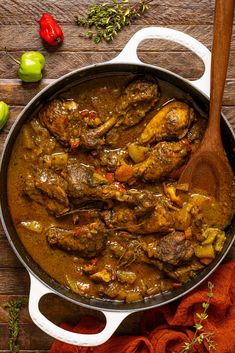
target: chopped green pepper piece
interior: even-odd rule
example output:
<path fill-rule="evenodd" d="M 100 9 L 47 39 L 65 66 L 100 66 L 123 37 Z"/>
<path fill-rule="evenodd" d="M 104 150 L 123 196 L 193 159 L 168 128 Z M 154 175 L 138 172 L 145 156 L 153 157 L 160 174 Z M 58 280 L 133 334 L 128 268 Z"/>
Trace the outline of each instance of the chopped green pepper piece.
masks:
<path fill-rule="evenodd" d="M 0 101 L 0 130 L 2 129 L 6 122 L 8 118 L 9 114 L 9 108 L 7 104 L 2 101 Z"/>
<path fill-rule="evenodd" d="M 45 62 L 45 57 L 39 52 L 35 52 L 31 51 L 29 52 L 25 52 L 21 57 L 20 62 L 20 66 L 18 72 L 19 77 L 22 81 L 27 82 L 36 82 L 41 80 L 42 78 L 42 69 L 44 68 Z"/>

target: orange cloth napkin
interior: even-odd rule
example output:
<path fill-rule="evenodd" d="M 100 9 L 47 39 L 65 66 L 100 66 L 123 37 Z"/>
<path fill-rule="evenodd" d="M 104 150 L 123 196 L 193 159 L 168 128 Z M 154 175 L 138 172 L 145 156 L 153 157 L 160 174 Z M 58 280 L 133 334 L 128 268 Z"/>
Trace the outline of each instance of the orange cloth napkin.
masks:
<path fill-rule="evenodd" d="M 141 336 L 113 336 L 105 343 L 96 347 L 82 347 L 70 345 L 59 341 L 54 341 L 49 352 L 50 353 L 174 353 L 180 353 L 184 342 L 191 340 L 194 334 L 193 326 L 198 320 L 196 316 L 197 312 L 202 312 L 202 303 L 207 300 L 208 289 L 207 280 L 195 290 L 178 301 L 145 312 L 141 321 Z M 214 332 L 213 340 L 216 342 L 216 353 L 235 353 L 235 261 L 232 262 L 221 265 L 209 279 L 215 285 L 214 294 L 208 312 L 208 319 L 204 321 L 204 327 L 206 332 Z M 105 325 L 90 316 L 82 318 L 76 326 L 65 324 L 60 325 L 66 329 L 74 332 L 87 333 L 95 333 L 100 332 Z M 205 353 L 209 352 L 207 345 L 203 343 L 190 350 L 190 353 Z"/>

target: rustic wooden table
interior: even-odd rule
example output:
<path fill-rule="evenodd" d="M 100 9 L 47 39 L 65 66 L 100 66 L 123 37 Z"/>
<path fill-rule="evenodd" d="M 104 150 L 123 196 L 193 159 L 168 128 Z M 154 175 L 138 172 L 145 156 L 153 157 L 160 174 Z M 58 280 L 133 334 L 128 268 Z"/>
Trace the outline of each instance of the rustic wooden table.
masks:
<path fill-rule="evenodd" d="M 37 92 L 53 80 L 77 68 L 111 59 L 118 54 L 133 34 L 141 28 L 154 25 L 174 28 L 189 34 L 196 38 L 209 48 L 211 48 L 212 38 L 214 0 L 153 0 L 149 11 L 132 26 L 123 30 L 111 44 L 103 43 L 97 45 L 80 35 L 82 31 L 74 24 L 74 14 L 85 14 L 89 2 L 84 0 L 47 0 L 43 1 L 31 0 L 0 0 L 0 98 L 11 106 L 10 118 L 5 127 L 0 134 L 0 152 L 12 124 L 21 110 Z M 7 351 L 8 332 L 7 327 L 8 315 L 2 303 L 19 296 L 27 296 L 29 291 L 29 277 L 9 245 L 3 230 L 0 225 L 0 352 Z M 168 69 L 188 79 L 195 79 L 200 76 L 203 71 L 203 65 L 196 55 L 180 46 L 169 42 L 150 40 L 141 44 L 139 48 L 139 56 L 144 62 L 154 64 Z M 17 66 L 4 53 L 5 48 L 18 59 L 23 51 L 36 50 L 42 51 L 46 58 L 47 62 L 42 83 L 24 84 L 17 78 Z M 52 339 L 36 327 L 31 321 L 26 308 L 21 313 L 20 321 L 21 325 L 20 344 L 22 351 L 47 351 L 50 346 Z M 38 21 L 42 12 L 48 12 L 54 15 L 63 28 L 65 39 L 63 45 L 49 51 L 45 49 L 38 33 Z M 233 127 L 235 129 L 235 31 L 234 29 L 229 68 L 223 102 L 223 110 Z M 74 321 L 81 315 L 80 309 L 72 304 L 57 298 L 48 298 L 44 305 L 50 318 L 57 322 L 61 320 Z M 121 326 L 119 332 L 137 329 L 137 321 L 132 317 Z M 235 244 L 227 256 L 226 261 L 235 259 Z"/>

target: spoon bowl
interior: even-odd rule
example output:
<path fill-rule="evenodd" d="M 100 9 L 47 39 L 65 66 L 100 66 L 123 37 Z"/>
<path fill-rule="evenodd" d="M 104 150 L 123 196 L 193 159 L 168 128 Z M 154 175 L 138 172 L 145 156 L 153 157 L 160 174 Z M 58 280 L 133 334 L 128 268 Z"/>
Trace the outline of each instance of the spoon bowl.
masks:
<path fill-rule="evenodd" d="M 220 203 L 222 207 L 226 207 L 228 216 L 227 224 L 229 223 L 233 211 L 233 207 L 231 197 L 233 185 L 233 175 L 232 170 L 224 150 L 221 138 L 220 122 L 222 101 L 227 71 L 232 31 L 235 0 L 217 0 L 215 6 L 214 25 L 213 46 L 212 50 L 211 75 L 211 88 L 210 109 L 208 125 L 202 141 L 197 151 L 191 157 L 180 177 L 179 183 L 188 184 L 191 191 L 196 191 L 200 190 L 215 198 Z"/>

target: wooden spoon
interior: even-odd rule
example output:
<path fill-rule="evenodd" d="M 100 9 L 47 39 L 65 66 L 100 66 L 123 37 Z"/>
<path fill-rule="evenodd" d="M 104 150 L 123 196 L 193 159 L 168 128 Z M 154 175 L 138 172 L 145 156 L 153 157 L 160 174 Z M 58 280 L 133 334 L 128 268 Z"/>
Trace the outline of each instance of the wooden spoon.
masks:
<path fill-rule="evenodd" d="M 189 190 L 202 190 L 214 197 L 221 202 L 232 211 L 231 193 L 233 181 L 233 174 L 223 147 L 221 138 L 220 125 L 221 107 L 229 57 L 229 53 L 232 30 L 235 0 L 217 0 L 215 5 L 214 28 L 214 32 L 212 54 L 211 88 L 210 109 L 208 125 L 204 136 L 198 150 L 191 157 L 188 163 L 180 176 L 179 183 L 184 183 L 189 184 Z"/>

